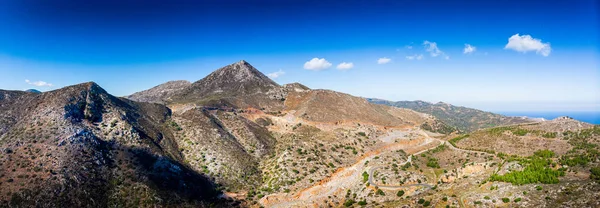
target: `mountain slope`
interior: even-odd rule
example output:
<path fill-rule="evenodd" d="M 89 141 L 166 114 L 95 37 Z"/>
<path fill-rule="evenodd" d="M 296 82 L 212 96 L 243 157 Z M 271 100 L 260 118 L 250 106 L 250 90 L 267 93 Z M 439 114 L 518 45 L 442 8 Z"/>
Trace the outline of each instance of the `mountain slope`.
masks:
<path fill-rule="evenodd" d="M 152 204 L 163 206 L 183 206 L 204 207 L 211 203 L 222 203 L 216 198 L 218 193 L 212 181 L 183 164 L 183 158 L 174 139 L 172 131 L 165 123 L 170 119 L 171 113 L 169 109 L 161 105 L 135 102 L 110 95 L 95 83 L 84 83 L 40 94 L 9 91 L 0 91 L 0 121 L 0 148 L 3 152 L 0 162 L 0 181 L 3 187 L 0 191 L 0 200 L 6 205 L 28 207 L 33 206 L 54 207 L 58 206 L 77 207 L 138 206 L 148 206 Z"/>
<path fill-rule="evenodd" d="M 400 101 L 396 102 L 378 99 L 368 99 L 370 102 L 380 104 L 403 108 L 411 109 L 420 112 L 429 114 L 434 116 L 449 125 L 458 128 L 459 130 L 468 132 L 483 128 L 506 125 L 532 122 L 531 120 L 518 117 L 509 117 L 479 110 L 460 106 L 456 106 L 440 102 L 435 104 L 423 101 Z"/>
<path fill-rule="evenodd" d="M 163 103 L 167 102 L 167 98 L 191 85 L 191 83 L 187 81 L 183 80 L 176 81 L 171 81 L 161 84 L 150 89 L 135 93 L 126 97 L 126 98 L 140 102 L 148 102 Z"/>

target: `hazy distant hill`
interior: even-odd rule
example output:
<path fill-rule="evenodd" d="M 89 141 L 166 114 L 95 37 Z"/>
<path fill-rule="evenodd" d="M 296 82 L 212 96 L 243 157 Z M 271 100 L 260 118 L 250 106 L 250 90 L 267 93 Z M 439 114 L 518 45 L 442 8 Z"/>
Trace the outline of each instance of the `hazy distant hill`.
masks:
<path fill-rule="evenodd" d="M 423 101 L 396 101 L 398 102 L 370 98 L 369 101 L 373 103 L 382 104 L 402 108 L 408 108 L 420 112 L 430 114 L 436 117 L 451 126 L 458 128 L 459 130 L 468 132 L 483 128 L 505 125 L 532 122 L 532 120 L 519 117 L 511 117 L 505 116 L 471 108 L 453 105 L 441 102 L 435 104 Z"/>
<path fill-rule="evenodd" d="M 38 93 L 36 94 L 42 93 L 38 90 L 34 89 L 29 89 L 24 91 L 32 93 Z"/>

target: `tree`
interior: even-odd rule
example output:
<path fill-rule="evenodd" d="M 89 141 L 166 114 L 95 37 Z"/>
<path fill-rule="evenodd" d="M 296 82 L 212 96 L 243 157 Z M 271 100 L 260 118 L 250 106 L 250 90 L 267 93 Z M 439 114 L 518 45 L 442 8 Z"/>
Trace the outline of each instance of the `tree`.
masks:
<path fill-rule="evenodd" d="M 365 173 L 364 171 L 362 175 L 363 177 L 363 182 L 367 182 L 369 177 L 369 175 L 365 170 Z"/>

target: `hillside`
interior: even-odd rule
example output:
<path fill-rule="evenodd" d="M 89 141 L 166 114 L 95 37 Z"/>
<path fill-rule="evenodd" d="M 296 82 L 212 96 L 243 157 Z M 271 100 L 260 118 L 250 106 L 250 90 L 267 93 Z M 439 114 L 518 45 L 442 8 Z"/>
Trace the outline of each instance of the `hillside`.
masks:
<path fill-rule="evenodd" d="M 110 95 L 95 83 L 85 83 L 39 94 L 34 93 L 7 91 L 0 91 L 0 149 L 4 152 L 0 158 L 0 182 L 3 187 L 0 191 L 0 201 L 12 207 L 26 207 L 37 206 L 52 207 L 61 206 L 76 207 L 147 206 L 153 204 L 165 206 L 206 206 L 211 203 L 222 203 L 216 198 L 218 193 L 213 182 L 206 177 L 191 170 L 184 164 L 171 130 L 165 123 L 170 119 L 171 113 L 169 109 L 160 105 L 145 103 L 138 103 Z M 190 186 L 184 184 L 195 184 Z"/>
<path fill-rule="evenodd" d="M 387 105 L 401 108 L 405 108 L 432 115 L 451 126 L 455 127 L 464 132 L 469 132 L 484 128 L 507 125 L 531 122 L 533 121 L 518 117 L 509 117 L 480 110 L 460 106 L 456 106 L 445 103 L 439 102 L 435 104 L 423 101 L 400 101 L 396 102 L 378 99 L 366 99 L 373 103 Z"/>
<path fill-rule="evenodd" d="M 126 98 L 140 102 L 145 102 L 162 103 L 162 104 L 166 103 L 171 96 L 176 93 L 182 90 L 191 85 L 191 83 L 187 81 L 183 80 L 177 81 L 171 81 L 161 84 L 150 89 L 135 93 L 126 97 Z"/>

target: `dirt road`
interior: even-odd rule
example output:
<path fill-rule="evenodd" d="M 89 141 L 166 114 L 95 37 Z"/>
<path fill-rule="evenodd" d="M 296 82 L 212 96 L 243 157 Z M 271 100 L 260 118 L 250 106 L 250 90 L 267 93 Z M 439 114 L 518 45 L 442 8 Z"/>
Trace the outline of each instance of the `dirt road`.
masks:
<path fill-rule="evenodd" d="M 368 152 L 354 164 L 348 167 L 340 168 L 334 173 L 320 182 L 295 194 L 287 194 L 281 193 L 268 195 L 259 200 L 259 203 L 266 207 L 316 207 L 330 196 L 343 196 L 346 190 L 352 187 L 362 184 L 361 175 L 367 168 L 365 162 L 372 159 L 377 156 L 382 154 L 399 150 L 409 150 L 407 149 L 417 150 L 421 147 L 427 147 L 431 144 L 438 141 L 429 137 L 421 137 L 417 139 L 400 138 L 398 142 L 387 145 L 375 150 Z M 405 135 L 405 133 L 391 132 L 390 134 Z M 420 154 L 428 149 L 417 152 Z M 389 134 L 383 137 L 390 137 Z"/>

